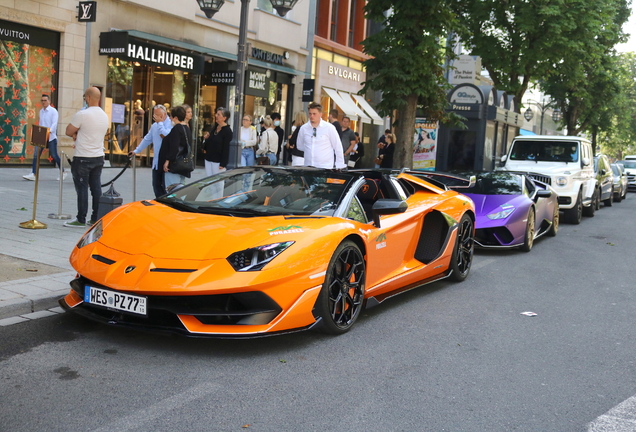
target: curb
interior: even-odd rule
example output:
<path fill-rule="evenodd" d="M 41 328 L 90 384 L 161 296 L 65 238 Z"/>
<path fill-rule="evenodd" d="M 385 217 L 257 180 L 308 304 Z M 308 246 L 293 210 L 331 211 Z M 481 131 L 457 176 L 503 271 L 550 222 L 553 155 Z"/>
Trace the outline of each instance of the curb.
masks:
<path fill-rule="evenodd" d="M 40 295 L 0 301 L 0 319 L 3 319 L 23 315 L 50 309 L 59 306 L 58 300 L 63 297 L 68 293 L 69 289 L 64 289 Z"/>

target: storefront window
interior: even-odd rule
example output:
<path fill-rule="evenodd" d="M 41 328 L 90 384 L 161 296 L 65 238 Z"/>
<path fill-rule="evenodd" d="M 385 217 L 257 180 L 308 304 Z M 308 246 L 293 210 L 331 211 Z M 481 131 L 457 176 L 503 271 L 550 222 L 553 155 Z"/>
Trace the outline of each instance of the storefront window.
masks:
<path fill-rule="evenodd" d="M 25 44 L 10 40 L 0 40 L 0 159 L 5 163 L 30 164 L 34 153 L 34 147 L 29 144 L 29 133 L 33 124 L 39 122 L 39 112 L 42 107 L 40 100 L 42 94 L 50 95 L 52 107 L 57 105 L 59 35 L 48 31 L 57 39 L 54 43 L 55 47 L 46 48 L 41 46 Z M 53 160 L 46 149 L 42 158 L 43 163 L 50 164 Z M 40 32 L 39 28 L 32 31 Z"/>
<path fill-rule="evenodd" d="M 106 98 L 112 98 L 113 106 L 122 106 L 123 117 L 112 116 L 114 125 L 115 134 L 109 138 L 108 147 L 108 155 L 112 164 L 125 164 L 128 152 L 135 149 L 141 142 L 152 124 L 153 107 L 159 104 L 164 105 L 169 113 L 172 107 L 187 104 L 192 107 L 195 114 L 190 124 L 193 134 L 197 129 L 198 119 L 196 115 L 198 101 L 199 75 L 179 70 L 172 70 L 157 66 L 151 66 L 109 57 L 108 66 L 108 83 L 106 93 Z M 154 149 L 150 145 L 142 154 L 142 166 L 151 166 Z"/>

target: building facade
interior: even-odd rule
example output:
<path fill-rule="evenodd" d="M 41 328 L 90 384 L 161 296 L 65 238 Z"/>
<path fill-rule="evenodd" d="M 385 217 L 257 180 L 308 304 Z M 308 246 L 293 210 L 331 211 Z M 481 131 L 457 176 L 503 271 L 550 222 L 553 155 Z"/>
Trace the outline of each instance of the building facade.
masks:
<path fill-rule="evenodd" d="M 86 86 L 96 86 L 102 90 L 102 107 L 110 117 L 111 127 L 105 141 L 106 157 L 113 163 L 122 163 L 127 153 L 139 143 L 152 123 L 152 107 L 160 103 L 168 107 L 184 104 L 192 106 L 194 116 L 191 122 L 194 141 L 199 146 L 204 132 L 213 123 L 215 109 L 227 107 L 234 114 L 235 76 L 241 2 L 227 2 L 210 20 L 200 9 L 195 0 L 159 3 L 146 0 L 101 0 L 97 2 L 95 22 L 78 22 L 80 2 L 59 0 L 54 7 L 44 0 L 3 0 L 0 7 L 0 39 L 0 79 L 2 128 L 0 132 L 0 166 L 30 165 L 33 151 L 28 142 L 28 130 L 38 119 L 40 93 L 50 93 L 53 104 L 60 113 L 59 131 L 63 131 L 75 112 L 82 108 L 82 94 Z M 300 2 L 284 17 L 277 16 L 268 0 L 252 0 L 248 17 L 248 61 L 243 112 L 253 116 L 256 124 L 261 117 L 278 111 L 285 126 L 291 123 L 295 107 L 301 108 L 302 81 L 308 75 L 307 59 L 311 52 L 307 45 L 309 2 Z M 72 154 L 72 142 L 60 133 L 60 149 Z M 152 155 L 152 149 L 147 149 L 143 163 L 147 165 Z"/>

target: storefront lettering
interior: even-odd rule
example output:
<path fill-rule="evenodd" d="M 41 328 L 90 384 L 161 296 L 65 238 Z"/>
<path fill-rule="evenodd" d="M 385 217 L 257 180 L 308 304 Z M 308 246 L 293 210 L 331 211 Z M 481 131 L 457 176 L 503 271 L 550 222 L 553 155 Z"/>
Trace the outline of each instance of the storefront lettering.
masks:
<path fill-rule="evenodd" d="M 22 40 L 29 41 L 30 39 L 30 34 L 28 33 L 23 32 L 4 28 L 0 28 L 0 36 L 11 37 L 16 38 Z"/>
<path fill-rule="evenodd" d="M 263 50 L 256 48 L 252 48 L 251 53 L 251 57 L 260 60 L 267 62 L 283 65 L 284 59 L 286 58 L 285 55 L 276 54 L 268 51 Z"/>
<path fill-rule="evenodd" d="M 193 57 L 187 56 L 152 48 L 142 46 L 138 46 L 128 42 L 128 57 L 132 58 L 179 68 L 192 70 L 194 67 L 194 61 Z"/>
<path fill-rule="evenodd" d="M 452 109 L 455 110 L 460 110 L 467 111 L 471 110 L 471 106 L 453 105 L 452 104 Z"/>
<path fill-rule="evenodd" d="M 360 80 L 360 75 L 361 74 L 352 72 L 349 70 L 347 70 L 330 65 L 328 69 L 328 74 L 333 75 L 347 79 L 359 82 Z"/>
<path fill-rule="evenodd" d="M 266 73 L 262 73 L 251 71 L 249 71 L 249 87 L 253 89 L 265 91 L 266 89 Z"/>

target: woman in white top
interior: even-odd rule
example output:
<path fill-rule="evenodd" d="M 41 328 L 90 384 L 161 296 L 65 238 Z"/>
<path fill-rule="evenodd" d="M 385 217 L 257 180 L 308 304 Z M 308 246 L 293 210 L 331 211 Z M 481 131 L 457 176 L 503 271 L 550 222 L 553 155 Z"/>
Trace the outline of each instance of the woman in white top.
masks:
<path fill-rule="evenodd" d="M 244 114 L 242 121 L 242 126 L 240 129 L 240 142 L 242 150 L 241 155 L 241 166 L 251 166 L 255 165 L 255 147 L 257 143 L 256 129 L 252 125 L 252 117 L 248 114 Z"/>
<path fill-rule="evenodd" d="M 278 134 L 274 131 L 274 127 L 272 119 L 268 116 L 264 120 L 263 126 L 267 129 L 261 134 L 261 138 L 258 149 L 256 152 L 257 156 L 267 156 L 270 160 L 270 165 L 276 165 L 276 156 L 278 149 Z"/>

